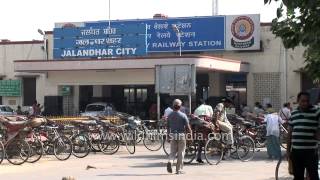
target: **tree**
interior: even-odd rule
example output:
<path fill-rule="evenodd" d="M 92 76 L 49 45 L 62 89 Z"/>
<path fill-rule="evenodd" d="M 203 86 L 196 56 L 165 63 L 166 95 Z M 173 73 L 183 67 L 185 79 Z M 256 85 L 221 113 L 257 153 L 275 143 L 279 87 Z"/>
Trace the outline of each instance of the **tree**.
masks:
<path fill-rule="evenodd" d="M 285 47 L 294 49 L 296 46 L 303 45 L 306 49 L 304 53 L 305 61 L 305 66 L 303 69 L 311 78 L 318 82 L 319 82 L 320 78 L 320 0 L 282 0 L 282 2 L 276 13 L 277 17 L 272 20 L 272 26 L 271 30 L 276 36 L 282 38 Z M 265 5 L 274 1 L 280 1 L 278 0 L 264 0 Z M 284 7 L 286 7 L 286 13 L 284 13 Z"/>

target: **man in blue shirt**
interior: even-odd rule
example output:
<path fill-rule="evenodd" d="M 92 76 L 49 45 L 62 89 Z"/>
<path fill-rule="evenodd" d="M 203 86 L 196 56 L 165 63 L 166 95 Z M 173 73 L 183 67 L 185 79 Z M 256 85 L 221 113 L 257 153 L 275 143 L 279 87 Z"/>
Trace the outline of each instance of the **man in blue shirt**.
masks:
<path fill-rule="evenodd" d="M 167 164 L 167 171 L 172 174 L 172 165 L 175 158 L 177 155 L 176 174 L 182 174 L 183 162 L 184 154 L 186 146 L 186 134 L 187 132 L 191 134 L 192 134 L 192 131 L 189 124 L 189 121 L 186 115 L 180 111 L 180 109 L 182 105 L 182 101 L 176 98 L 173 102 L 173 112 L 170 113 L 168 117 L 167 128 L 167 138 L 169 142 L 170 140 L 170 151 L 169 160 Z"/>

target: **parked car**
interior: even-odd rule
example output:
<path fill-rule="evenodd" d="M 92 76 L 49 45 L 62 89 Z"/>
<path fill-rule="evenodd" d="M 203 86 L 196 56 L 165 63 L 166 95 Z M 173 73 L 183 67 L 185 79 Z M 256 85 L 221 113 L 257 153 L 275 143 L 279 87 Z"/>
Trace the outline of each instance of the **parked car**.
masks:
<path fill-rule="evenodd" d="M 103 116 L 114 115 L 115 111 L 114 106 L 112 104 L 108 103 L 91 103 L 93 104 L 88 104 L 86 107 L 85 112 L 84 112 L 79 115 L 84 116 Z"/>
<path fill-rule="evenodd" d="M 0 105 L 0 115 L 16 115 L 15 111 L 9 106 L 5 105 Z"/>

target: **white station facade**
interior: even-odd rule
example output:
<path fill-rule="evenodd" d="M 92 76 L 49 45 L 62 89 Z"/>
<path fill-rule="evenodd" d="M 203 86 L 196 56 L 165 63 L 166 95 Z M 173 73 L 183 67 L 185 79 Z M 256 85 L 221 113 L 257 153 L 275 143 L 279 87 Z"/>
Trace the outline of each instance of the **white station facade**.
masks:
<path fill-rule="evenodd" d="M 40 104 L 44 104 L 49 114 L 75 115 L 84 110 L 87 104 L 95 102 L 105 102 L 113 104 L 117 110 L 149 118 L 149 109 L 157 100 L 155 85 L 156 81 L 156 66 L 165 66 L 190 65 L 196 68 L 195 90 L 192 94 L 192 107 L 196 107 L 196 102 L 200 99 L 214 98 L 228 95 L 234 99 L 237 107 L 241 104 L 247 104 L 252 107 L 255 102 L 270 103 L 277 109 L 285 102 L 294 102 L 296 94 L 300 91 L 313 86 L 306 75 L 300 70 L 303 66 L 303 46 L 293 50 L 286 50 L 280 40 L 271 33 L 271 23 L 261 23 L 259 14 L 245 15 L 174 18 L 157 18 L 141 20 L 128 20 L 112 21 L 110 27 L 106 21 L 56 23 L 54 30 L 45 32 L 44 41 L 17 41 L 1 40 L 0 45 L 0 80 L 20 80 L 21 93 L 2 93 L 0 103 L 12 106 L 30 106 L 36 98 Z M 169 94 L 163 93 L 161 97 L 161 110 L 165 107 L 171 98 L 178 97 L 188 101 L 188 97 L 180 94 Z"/>

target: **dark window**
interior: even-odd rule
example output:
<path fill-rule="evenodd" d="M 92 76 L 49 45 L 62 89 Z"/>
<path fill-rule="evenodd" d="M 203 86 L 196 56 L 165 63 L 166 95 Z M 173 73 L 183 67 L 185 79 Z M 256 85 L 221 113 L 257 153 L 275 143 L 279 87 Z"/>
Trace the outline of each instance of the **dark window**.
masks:
<path fill-rule="evenodd" d="M 36 99 L 36 78 L 23 78 L 23 105 L 26 106 L 32 106 L 34 102 Z"/>

